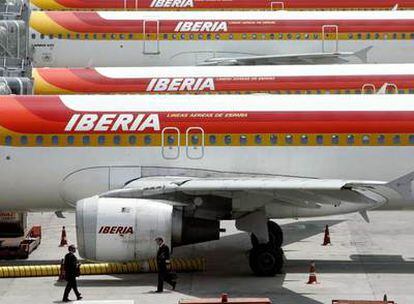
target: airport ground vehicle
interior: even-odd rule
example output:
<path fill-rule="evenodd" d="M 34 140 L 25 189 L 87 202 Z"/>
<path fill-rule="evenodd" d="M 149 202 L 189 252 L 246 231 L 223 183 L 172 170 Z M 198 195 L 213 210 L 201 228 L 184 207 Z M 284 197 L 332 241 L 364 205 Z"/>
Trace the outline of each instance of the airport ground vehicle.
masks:
<path fill-rule="evenodd" d="M 235 219 L 238 228 L 252 234 L 251 267 L 257 275 L 274 275 L 284 265 L 282 248 L 283 234 L 278 225 L 267 220 L 275 218 L 308 217 L 357 212 L 365 215 L 367 210 L 382 207 L 393 209 L 413 206 L 414 200 L 411 185 L 414 178 L 414 106 L 410 95 L 391 95 L 283 95 L 175 95 L 68 95 L 64 96 L 1 96 L 0 108 L 0 148 L 2 169 L 0 173 L 0 207 L 4 210 L 59 210 L 76 208 L 78 248 L 84 257 L 97 260 L 124 260 L 142 259 L 153 255 L 156 249 L 152 238 L 163 235 L 168 243 L 177 246 L 211 240 L 219 238 L 219 220 Z"/>
<path fill-rule="evenodd" d="M 130 94 L 157 93 L 175 94 L 192 93 L 198 94 L 207 93 L 235 93 L 312 94 L 334 93 L 339 94 L 382 93 L 414 93 L 414 64 L 380 64 L 364 65 L 308 65 L 300 66 L 296 65 L 284 66 L 223 66 L 219 69 L 210 66 L 204 67 L 195 67 L 187 66 L 170 68 L 166 67 L 106 68 L 67 69 L 63 68 L 38 68 L 33 70 L 34 86 L 34 92 L 38 95 L 63 94 L 114 94 L 126 93 Z"/>
<path fill-rule="evenodd" d="M 28 229 L 27 224 L 27 213 L 9 212 L 0 212 L 0 259 L 24 259 L 40 245 L 41 239 L 41 226 L 34 226 Z"/>
<path fill-rule="evenodd" d="M 33 63 L 35 67 L 101 67 L 146 66 L 213 65 L 302 64 L 345 63 L 414 63 L 414 11 L 375 11 L 315 12 L 242 12 L 238 11 L 224 12 L 137 12 L 60 12 L 31 12 L 29 43 L 33 53 Z"/>

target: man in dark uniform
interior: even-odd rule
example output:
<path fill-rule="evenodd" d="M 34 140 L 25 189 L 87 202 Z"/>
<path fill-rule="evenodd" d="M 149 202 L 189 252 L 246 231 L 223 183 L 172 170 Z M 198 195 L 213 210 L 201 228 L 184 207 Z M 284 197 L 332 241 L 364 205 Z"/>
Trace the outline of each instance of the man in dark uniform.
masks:
<path fill-rule="evenodd" d="M 163 238 L 157 237 L 155 240 L 159 247 L 157 253 L 158 278 L 158 282 L 157 291 L 155 291 L 159 293 L 163 292 L 163 283 L 164 281 L 171 285 L 174 291 L 176 286 L 176 281 L 172 278 L 172 274 L 170 272 L 171 268 L 170 261 L 170 250 L 168 246 L 164 242 Z"/>
<path fill-rule="evenodd" d="M 76 276 L 79 276 L 79 263 L 77 258 L 75 255 L 76 249 L 75 245 L 71 245 L 68 247 L 69 253 L 68 252 L 65 257 L 64 262 L 65 279 L 67 282 L 63 297 L 63 302 L 67 302 L 71 301 L 68 298 L 70 291 L 73 289 L 78 301 L 79 300 L 83 299 L 77 288 Z"/>

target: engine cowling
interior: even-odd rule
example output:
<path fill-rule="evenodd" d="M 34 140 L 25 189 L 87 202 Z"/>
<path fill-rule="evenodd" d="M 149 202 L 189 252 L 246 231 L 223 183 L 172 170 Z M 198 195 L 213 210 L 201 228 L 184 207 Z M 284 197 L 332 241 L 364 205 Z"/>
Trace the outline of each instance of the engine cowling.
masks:
<path fill-rule="evenodd" d="M 76 211 L 76 228 L 79 253 L 82 257 L 93 260 L 110 261 L 127 261 L 145 259 L 156 256 L 157 246 L 153 240 L 160 235 L 170 247 L 219 239 L 219 221 L 184 217 L 183 207 L 175 207 L 167 201 L 160 200 L 146 199 L 115 198 L 94 196 L 77 202 Z"/>

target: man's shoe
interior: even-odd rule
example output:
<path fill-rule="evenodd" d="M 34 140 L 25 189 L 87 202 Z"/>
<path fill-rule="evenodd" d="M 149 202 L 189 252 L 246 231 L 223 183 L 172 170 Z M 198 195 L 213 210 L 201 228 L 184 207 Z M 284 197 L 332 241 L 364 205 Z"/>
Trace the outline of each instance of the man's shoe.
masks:
<path fill-rule="evenodd" d="M 80 300 L 84 298 L 81 296 L 79 296 L 78 295 L 77 300 Z"/>
<path fill-rule="evenodd" d="M 176 284 L 178 283 L 174 281 L 173 283 L 172 281 L 172 290 L 175 290 L 176 288 Z"/>
<path fill-rule="evenodd" d="M 162 293 L 164 291 L 160 290 L 156 290 L 155 293 Z"/>
<path fill-rule="evenodd" d="M 67 299 L 63 299 L 62 302 L 70 302 L 70 300 L 66 298 Z"/>

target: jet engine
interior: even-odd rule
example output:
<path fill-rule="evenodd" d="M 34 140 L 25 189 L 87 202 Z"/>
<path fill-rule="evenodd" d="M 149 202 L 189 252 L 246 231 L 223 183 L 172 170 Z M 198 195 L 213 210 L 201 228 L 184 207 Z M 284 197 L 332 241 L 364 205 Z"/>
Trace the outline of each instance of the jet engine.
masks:
<path fill-rule="evenodd" d="M 157 246 L 153 240 L 160 235 L 170 247 L 219 239 L 219 221 L 184 216 L 184 206 L 174 206 L 170 201 L 147 199 L 115 198 L 94 196 L 77 202 L 76 211 L 76 226 L 79 254 L 86 259 L 106 261 L 127 261 L 145 259 L 156 256 Z"/>

